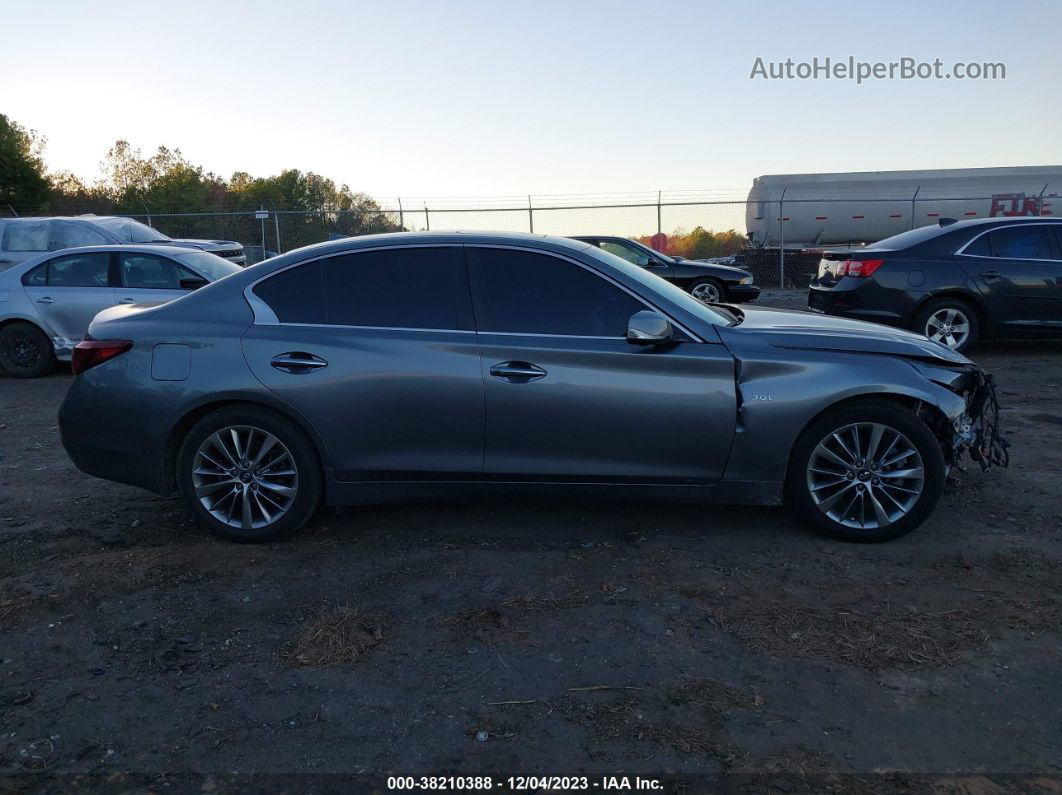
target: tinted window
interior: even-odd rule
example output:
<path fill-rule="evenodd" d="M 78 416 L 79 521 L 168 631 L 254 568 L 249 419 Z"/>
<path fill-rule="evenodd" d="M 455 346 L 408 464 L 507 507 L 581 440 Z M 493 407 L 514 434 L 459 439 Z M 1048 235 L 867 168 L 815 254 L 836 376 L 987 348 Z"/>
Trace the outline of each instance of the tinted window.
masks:
<path fill-rule="evenodd" d="M 1020 259 L 1052 259 L 1052 252 L 1049 233 L 1047 226 L 1019 226 L 999 230 L 989 234 L 992 255 L 999 258 Z"/>
<path fill-rule="evenodd" d="M 286 270 L 258 284 L 254 289 L 254 293 L 272 309 L 281 323 L 312 323 L 319 324 L 324 322 L 322 294 L 321 262 L 317 261 Z"/>
<path fill-rule="evenodd" d="M 47 262 L 34 268 L 23 275 L 22 280 L 23 285 L 30 286 L 47 286 Z"/>
<path fill-rule="evenodd" d="M 55 258 L 48 262 L 47 286 L 72 287 L 107 287 L 108 281 L 109 253 L 89 253 Z"/>
<path fill-rule="evenodd" d="M 945 233 L 947 228 L 936 225 L 927 225 L 892 236 L 867 246 L 867 250 L 902 250 L 925 242 Z"/>
<path fill-rule="evenodd" d="M 325 260 L 326 322 L 338 325 L 368 326 L 404 328 L 455 329 L 459 327 L 455 283 L 454 250 L 449 248 L 399 248 L 342 255 Z"/>
<path fill-rule="evenodd" d="M 123 286 L 136 289 L 181 289 L 180 282 L 181 278 L 198 278 L 197 274 L 169 259 L 160 256 L 145 254 L 132 253 L 121 255 L 120 267 Z"/>
<path fill-rule="evenodd" d="M 511 250 L 482 248 L 477 250 L 486 296 L 489 328 L 493 331 L 566 335 L 624 337 L 630 316 L 646 307 L 641 302 L 603 278 L 582 267 L 549 255 Z"/>
<path fill-rule="evenodd" d="M 988 257 L 992 256 L 989 241 L 989 235 L 983 234 L 971 242 L 962 252 L 967 255 Z"/>

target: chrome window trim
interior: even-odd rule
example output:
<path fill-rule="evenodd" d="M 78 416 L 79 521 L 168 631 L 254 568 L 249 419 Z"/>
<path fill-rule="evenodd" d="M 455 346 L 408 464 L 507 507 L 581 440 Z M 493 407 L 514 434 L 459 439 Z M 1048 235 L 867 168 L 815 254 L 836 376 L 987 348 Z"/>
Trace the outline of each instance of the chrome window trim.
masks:
<path fill-rule="evenodd" d="M 1024 261 L 1039 262 L 1062 263 L 1062 259 L 1024 258 L 1008 257 L 998 257 L 964 253 L 966 249 L 982 237 L 990 233 L 1010 229 L 1026 227 L 1058 227 L 1062 232 L 1062 221 L 1040 221 L 1016 224 L 1014 223 L 992 227 L 983 231 L 966 242 L 960 249 L 955 252 L 955 256 L 961 256 L 994 261 L 1019 260 Z M 1061 243 L 1062 241 L 1055 241 Z"/>
<path fill-rule="evenodd" d="M 372 246 L 337 252 L 332 252 L 292 263 L 254 280 L 244 288 L 243 294 L 254 315 L 253 325 L 272 326 L 290 326 L 316 328 L 338 328 L 372 330 L 396 330 L 401 331 L 487 334 L 578 339 L 624 340 L 623 336 L 604 336 L 568 335 L 452 329 L 366 326 L 357 326 L 330 324 L 282 323 L 275 313 L 253 290 L 258 284 L 291 269 L 330 258 L 371 251 L 413 248 L 491 248 L 523 251 L 553 256 L 585 269 L 624 291 L 647 308 L 664 316 L 694 342 L 704 343 L 703 339 L 670 316 L 606 274 L 564 255 L 541 248 L 514 245 L 481 243 L 438 243 L 409 243 Z"/>

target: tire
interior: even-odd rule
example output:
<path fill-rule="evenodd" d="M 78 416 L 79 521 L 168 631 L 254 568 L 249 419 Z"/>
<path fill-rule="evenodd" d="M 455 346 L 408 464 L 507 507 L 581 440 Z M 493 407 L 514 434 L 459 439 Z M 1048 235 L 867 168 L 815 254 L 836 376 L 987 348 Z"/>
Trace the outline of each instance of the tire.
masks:
<path fill-rule="evenodd" d="M 15 378 L 35 378 L 47 375 L 54 370 L 56 363 L 54 349 L 50 340 L 37 326 L 27 322 L 14 322 L 0 330 L 0 366 Z"/>
<path fill-rule="evenodd" d="M 722 303 L 727 301 L 727 294 L 725 285 L 717 279 L 708 277 L 695 280 L 687 286 L 687 291 L 692 295 L 702 301 L 708 303 Z"/>
<path fill-rule="evenodd" d="M 917 313 L 914 330 L 959 352 L 966 351 L 976 343 L 980 335 L 979 320 L 976 312 L 972 306 L 964 300 L 956 298 L 941 298 L 928 301 Z M 961 329 L 965 331 L 965 335 L 954 333 Z M 953 333 L 945 334 L 950 329 Z"/>
<path fill-rule="evenodd" d="M 312 517 L 318 506 L 322 492 L 322 477 L 319 457 L 310 439 L 295 423 L 275 411 L 257 406 L 232 406 L 215 411 L 198 421 L 187 433 L 177 457 L 177 483 L 196 517 L 215 534 L 233 541 L 254 543 L 270 541 L 291 536 Z M 232 430 L 236 430 L 238 446 L 232 437 Z M 250 514 L 243 514 L 245 504 Z"/>
<path fill-rule="evenodd" d="M 800 435 L 791 453 L 786 484 L 786 501 L 814 530 L 845 541 L 874 542 L 890 540 L 905 535 L 923 523 L 933 511 L 943 491 L 946 468 L 940 444 L 927 425 L 909 411 L 884 401 L 860 401 L 829 411 L 813 421 Z M 889 457 L 877 461 L 860 459 L 872 447 L 875 427 L 883 428 L 874 455 Z M 835 458 L 851 460 L 834 436 L 835 432 L 862 466 L 842 466 Z M 922 479 L 889 473 L 916 474 L 920 466 Z M 909 448 L 915 455 L 909 454 L 893 462 Z M 825 453 L 821 451 L 821 442 L 828 443 Z M 846 512 L 850 494 L 853 501 Z M 856 445 L 855 431 L 860 434 Z M 875 503 L 883 509 L 878 513 Z"/>

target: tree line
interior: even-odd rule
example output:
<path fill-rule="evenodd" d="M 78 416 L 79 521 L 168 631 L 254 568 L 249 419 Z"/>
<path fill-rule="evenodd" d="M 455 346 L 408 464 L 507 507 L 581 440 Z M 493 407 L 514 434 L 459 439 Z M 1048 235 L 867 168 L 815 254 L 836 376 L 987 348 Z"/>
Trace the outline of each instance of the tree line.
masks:
<path fill-rule="evenodd" d="M 45 137 L 0 113 L 0 212 L 26 214 L 69 214 L 84 213 L 138 215 L 199 212 L 218 213 L 260 208 L 358 216 L 362 217 L 362 228 L 345 232 L 393 231 L 399 227 L 372 197 L 316 173 L 287 168 L 274 176 L 258 177 L 239 170 L 226 179 L 189 161 L 179 150 L 160 146 L 156 152 L 146 156 L 126 140 L 117 140 L 100 163 L 100 176 L 90 185 L 69 171 L 48 172 L 44 159 Z"/>

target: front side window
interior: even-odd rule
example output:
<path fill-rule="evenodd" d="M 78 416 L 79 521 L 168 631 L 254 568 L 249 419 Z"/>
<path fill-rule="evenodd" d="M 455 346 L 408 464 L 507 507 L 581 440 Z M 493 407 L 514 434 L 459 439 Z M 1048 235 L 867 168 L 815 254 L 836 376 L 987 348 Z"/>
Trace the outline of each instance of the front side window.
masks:
<path fill-rule="evenodd" d="M 171 238 L 146 224 L 127 218 L 115 217 L 113 218 L 96 218 L 92 222 L 116 237 L 119 241 L 124 243 L 139 244 L 169 241 Z"/>
<path fill-rule="evenodd" d="M 47 264 L 46 282 L 48 287 L 108 287 L 109 253 L 87 253 L 60 257 L 50 260 Z M 39 278 L 36 274 L 38 268 L 28 274 L 35 278 Z"/>
<path fill-rule="evenodd" d="M 199 278 L 194 272 L 165 257 L 147 254 L 131 253 L 121 255 L 120 266 L 122 285 L 129 289 L 181 289 L 180 280 L 186 278 Z"/>
<path fill-rule="evenodd" d="M 992 256 L 999 258 L 1014 259 L 1053 259 L 1049 229 L 1045 226 L 1031 226 L 1020 226 L 997 230 L 988 234 Z"/>
<path fill-rule="evenodd" d="M 631 315 L 646 308 L 639 300 L 597 274 L 574 263 L 545 254 L 507 249 L 480 248 L 476 250 L 484 290 L 489 331 L 574 336 L 625 337 Z"/>

